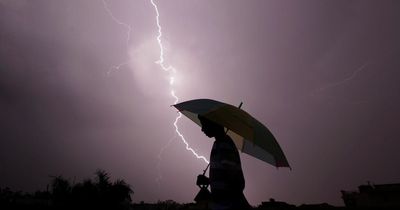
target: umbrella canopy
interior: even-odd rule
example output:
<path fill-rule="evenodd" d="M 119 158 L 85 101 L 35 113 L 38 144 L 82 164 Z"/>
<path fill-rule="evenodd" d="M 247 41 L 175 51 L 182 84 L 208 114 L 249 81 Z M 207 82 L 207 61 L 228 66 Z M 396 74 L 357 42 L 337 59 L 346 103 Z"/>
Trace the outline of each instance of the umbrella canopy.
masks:
<path fill-rule="evenodd" d="M 231 137 L 235 144 L 237 149 L 249 155 L 271 164 L 277 167 L 290 167 L 288 162 L 281 148 L 272 134 L 264 125 L 243 110 L 235 106 L 221 102 L 209 99 L 197 99 L 180 103 L 173 106 L 179 110 L 184 115 L 200 126 L 201 124 L 198 115 L 200 115 L 210 120 L 223 126 L 228 130 L 227 134 Z"/>

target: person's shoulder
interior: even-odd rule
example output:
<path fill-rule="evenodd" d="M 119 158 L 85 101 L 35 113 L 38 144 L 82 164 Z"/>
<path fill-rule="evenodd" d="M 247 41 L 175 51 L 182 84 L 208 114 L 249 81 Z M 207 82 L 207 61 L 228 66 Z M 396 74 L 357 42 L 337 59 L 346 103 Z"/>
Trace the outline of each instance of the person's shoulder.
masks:
<path fill-rule="evenodd" d="M 217 144 L 221 145 L 219 146 L 224 148 L 227 149 L 236 149 L 236 147 L 232 139 L 228 136 L 225 137 Z"/>
<path fill-rule="evenodd" d="M 229 135 L 225 135 L 224 140 L 224 142 L 230 144 L 234 145 L 234 143 L 232 139 Z"/>

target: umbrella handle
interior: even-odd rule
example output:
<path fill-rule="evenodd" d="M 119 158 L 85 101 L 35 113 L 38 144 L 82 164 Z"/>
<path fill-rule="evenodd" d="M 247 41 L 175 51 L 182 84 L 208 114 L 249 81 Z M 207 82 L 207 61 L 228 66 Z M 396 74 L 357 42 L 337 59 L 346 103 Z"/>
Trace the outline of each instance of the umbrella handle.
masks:
<path fill-rule="evenodd" d="M 207 171 L 210 165 L 210 164 L 209 162 L 207 166 L 203 171 L 203 174 L 204 176 Z M 241 106 L 242 108 L 243 102 L 241 102 L 238 107 L 240 110 Z M 227 131 L 226 129 L 225 134 L 227 134 L 229 130 L 227 127 Z"/>
<path fill-rule="evenodd" d="M 207 171 L 210 165 L 210 163 L 208 163 L 207 167 L 206 167 L 204 171 L 203 169 L 203 174 L 204 176 Z"/>

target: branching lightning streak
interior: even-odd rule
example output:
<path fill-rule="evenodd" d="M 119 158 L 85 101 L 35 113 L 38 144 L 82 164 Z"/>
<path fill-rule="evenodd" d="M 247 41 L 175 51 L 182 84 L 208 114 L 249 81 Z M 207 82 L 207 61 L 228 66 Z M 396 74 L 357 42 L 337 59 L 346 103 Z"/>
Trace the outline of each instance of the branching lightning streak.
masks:
<path fill-rule="evenodd" d="M 128 24 L 121 21 L 117 18 L 114 15 L 108 6 L 107 2 L 104 0 L 102 0 L 103 6 L 106 11 L 113 21 L 119 25 L 120 25 L 127 29 L 126 46 L 127 50 L 128 49 L 131 36 L 132 27 Z M 123 66 L 128 64 L 129 62 L 129 60 L 128 60 L 112 66 L 107 73 L 108 76 L 113 70 L 118 70 Z"/>
<path fill-rule="evenodd" d="M 317 93 L 317 92 L 321 92 L 327 89 L 335 87 L 340 85 L 353 79 L 357 76 L 357 74 L 364 70 L 368 65 L 369 63 L 367 62 L 358 68 L 348 77 L 344 78 L 344 79 L 334 83 L 329 84 L 316 90 L 311 94 L 313 95 Z"/>
<path fill-rule="evenodd" d="M 158 34 L 156 38 L 160 51 L 159 60 L 155 61 L 164 71 L 170 74 L 169 80 L 169 84 L 171 88 L 170 94 L 174 99 L 174 105 L 180 100 L 175 93 L 173 87 L 175 80 L 176 69 L 172 65 L 166 66 L 164 63 L 164 49 L 162 43 L 161 36 L 162 38 L 162 32 L 160 23 L 159 18 L 159 13 L 157 5 L 152 0 L 150 1 L 154 8 L 156 13 L 156 19 Z M 161 161 L 161 157 L 164 151 L 173 141 L 178 136 L 182 141 L 185 145 L 187 150 L 193 153 L 196 158 L 201 159 L 208 164 L 209 162 L 205 157 L 197 154 L 189 145 L 182 133 L 180 133 L 177 123 L 182 116 L 179 112 L 178 115 L 175 119 L 173 124 L 175 129 L 175 135 L 161 148 L 159 153 L 157 157 L 159 161 L 156 166 L 159 176 L 156 178 L 157 184 L 162 178 L 160 165 Z M 116 17 L 108 6 L 106 0 L 102 0 L 103 6 L 105 10 L 114 22 L 126 28 L 127 33 L 126 34 L 126 46 L 127 50 L 128 50 L 131 37 L 132 27 L 128 24 L 120 20 Z M 127 60 L 111 67 L 107 74 L 108 75 L 115 70 L 119 70 L 123 66 L 128 64 L 130 60 Z"/>
<path fill-rule="evenodd" d="M 156 21 L 158 32 L 157 38 L 156 37 L 160 51 L 159 61 L 158 59 L 156 62 L 161 68 L 162 69 L 170 74 L 169 81 L 169 82 L 171 89 L 170 93 L 173 98 L 175 99 L 174 104 L 176 104 L 179 100 L 179 99 L 175 93 L 173 87 L 175 79 L 174 75 L 176 74 L 176 69 L 172 66 L 171 65 L 167 66 L 164 64 L 164 48 L 162 42 L 162 28 L 160 24 L 159 16 L 159 11 L 157 6 L 154 2 L 154 0 L 150 0 L 151 3 L 156 13 Z M 189 145 L 182 133 L 180 132 L 177 124 L 182 115 L 183 114 L 179 113 L 175 120 L 173 124 L 174 125 L 176 134 L 177 134 L 185 145 L 186 146 L 186 150 L 190 151 L 197 159 L 201 159 L 202 160 L 206 163 L 208 164 L 210 162 L 203 156 L 201 156 L 196 153 Z"/>
<path fill-rule="evenodd" d="M 156 181 L 158 184 L 160 188 L 160 183 L 158 182 L 162 179 L 161 166 L 161 162 L 162 158 L 161 158 L 164 151 L 173 141 L 174 140 L 176 139 L 177 135 L 177 133 L 174 133 L 174 135 L 167 143 L 167 144 L 163 145 L 165 146 L 161 148 L 159 153 L 157 157 L 158 158 L 158 162 L 156 166 L 156 168 L 158 172 L 158 178 L 157 176 Z"/>

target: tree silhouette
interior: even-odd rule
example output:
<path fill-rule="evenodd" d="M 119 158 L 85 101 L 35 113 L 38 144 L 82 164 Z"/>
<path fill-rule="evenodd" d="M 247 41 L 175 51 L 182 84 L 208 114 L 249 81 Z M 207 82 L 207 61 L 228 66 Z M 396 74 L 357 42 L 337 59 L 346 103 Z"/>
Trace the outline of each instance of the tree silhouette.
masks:
<path fill-rule="evenodd" d="M 54 203 L 54 205 L 59 206 L 65 206 L 70 202 L 71 192 L 71 186 L 68 180 L 67 180 L 61 176 L 55 176 L 51 182 L 51 189 L 52 199 Z"/>
<path fill-rule="evenodd" d="M 58 209 L 74 208 L 101 209 L 128 209 L 131 202 L 131 195 L 133 192 L 130 186 L 124 180 L 117 180 L 112 183 L 109 174 L 103 170 L 97 170 L 95 173 L 95 180 L 87 179 L 72 186 L 69 181 L 61 176 L 52 177 L 51 184 L 51 190 L 50 197 L 54 206 Z"/>
<path fill-rule="evenodd" d="M 125 181 L 121 180 L 116 180 L 111 187 L 110 192 L 111 197 L 112 201 L 113 202 L 117 203 L 121 203 L 126 202 L 124 203 L 129 203 L 132 201 L 130 195 L 133 194 L 133 190 L 131 188 Z"/>
<path fill-rule="evenodd" d="M 100 191 L 105 191 L 110 188 L 111 184 L 109 175 L 104 170 L 100 170 L 100 169 L 95 172 L 97 180 L 97 187 L 98 187 Z"/>

